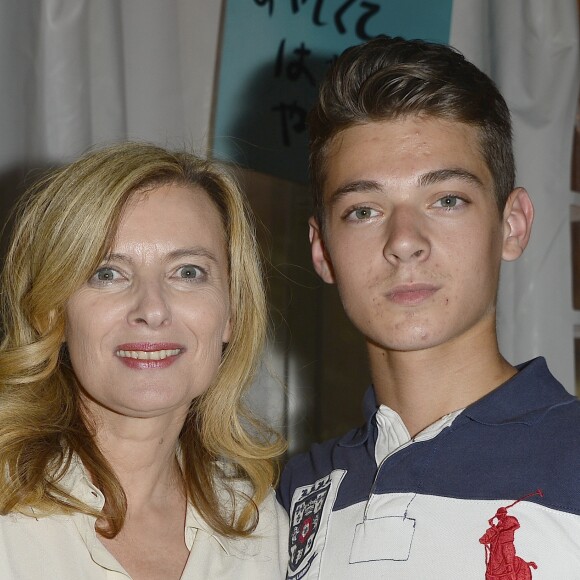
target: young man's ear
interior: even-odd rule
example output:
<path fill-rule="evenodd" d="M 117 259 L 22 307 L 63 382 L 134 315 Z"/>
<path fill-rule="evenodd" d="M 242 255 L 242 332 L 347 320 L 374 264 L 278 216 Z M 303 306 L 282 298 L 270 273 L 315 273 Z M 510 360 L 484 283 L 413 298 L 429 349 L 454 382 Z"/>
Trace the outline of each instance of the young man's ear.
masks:
<path fill-rule="evenodd" d="M 334 274 L 332 264 L 325 247 L 321 228 L 316 218 L 312 217 L 309 220 L 309 236 L 311 247 L 311 252 L 314 269 L 324 282 L 331 284 L 335 282 Z"/>
<path fill-rule="evenodd" d="M 516 188 L 509 196 L 504 209 L 503 216 L 504 237 L 502 258 L 507 261 L 512 261 L 516 259 L 521 255 L 528 243 L 530 237 L 534 214 L 534 208 L 528 193 L 524 188 Z"/>

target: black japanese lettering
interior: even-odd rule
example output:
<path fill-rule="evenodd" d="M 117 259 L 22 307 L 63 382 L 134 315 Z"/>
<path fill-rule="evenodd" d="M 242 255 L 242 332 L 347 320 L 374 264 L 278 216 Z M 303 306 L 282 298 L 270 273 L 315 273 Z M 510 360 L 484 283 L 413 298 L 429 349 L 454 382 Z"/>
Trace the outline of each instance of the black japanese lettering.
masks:
<path fill-rule="evenodd" d="M 352 5 L 356 0 L 346 0 L 342 6 L 336 11 L 334 18 L 335 25 L 337 30 L 340 34 L 345 34 L 347 30 L 343 22 L 343 17 L 345 13 Z"/>
<path fill-rule="evenodd" d="M 295 101 L 291 104 L 280 102 L 278 106 L 272 107 L 272 110 L 280 113 L 283 146 L 291 146 L 290 131 L 300 134 L 306 130 L 306 119 L 307 111 Z M 292 124 L 292 119 L 297 119 L 293 122 Z"/>
<path fill-rule="evenodd" d="M 285 71 L 287 78 L 292 81 L 296 81 L 302 76 L 306 77 L 311 85 L 315 85 L 315 79 L 306 65 L 305 62 L 311 52 L 302 41 L 299 46 L 293 52 L 298 58 L 290 61 L 287 65 Z M 275 63 L 274 75 L 279 78 L 284 71 L 285 49 L 286 40 L 284 39 L 280 42 Z"/>
<path fill-rule="evenodd" d="M 378 13 L 380 9 L 380 5 L 371 2 L 361 1 L 361 7 L 369 9 L 357 20 L 356 29 L 356 36 L 362 40 L 368 40 L 372 37 L 367 33 L 366 28 L 367 23 L 370 18 Z"/>
<path fill-rule="evenodd" d="M 268 6 L 268 12 L 270 17 L 272 16 L 274 7 L 274 0 L 254 0 L 255 4 L 261 7 L 266 6 Z"/>

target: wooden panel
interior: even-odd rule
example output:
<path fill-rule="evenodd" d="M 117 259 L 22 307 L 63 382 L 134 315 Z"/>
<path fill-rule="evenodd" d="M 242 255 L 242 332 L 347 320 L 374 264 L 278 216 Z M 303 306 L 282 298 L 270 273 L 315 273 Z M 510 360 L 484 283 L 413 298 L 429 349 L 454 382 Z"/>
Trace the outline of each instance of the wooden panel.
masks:
<path fill-rule="evenodd" d="M 575 381 L 575 388 L 576 396 L 580 396 L 580 338 L 575 338 L 574 343 L 574 353 L 576 374 Z"/>
<path fill-rule="evenodd" d="M 580 193 L 580 94 L 579 96 L 574 135 L 573 155 L 572 164 L 572 173 L 571 188 Z M 580 0 L 578 0 L 579 25 L 580 27 Z"/>
<path fill-rule="evenodd" d="M 574 135 L 573 155 L 572 164 L 572 179 L 571 186 L 574 191 L 580 192 L 580 98 L 577 111 Z"/>
<path fill-rule="evenodd" d="M 362 396 L 370 381 L 364 340 L 345 315 L 335 286 L 324 285 L 315 273 L 311 264 L 307 221 L 311 211 L 311 196 L 308 188 L 256 172 L 239 170 L 239 178 L 260 223 L 258 230 L 260 242 L 268 263 L 268 291 L 273 327 L 268 366 L 275 376 L 262 373 L 249 400 L 258 412 L 278 424 L 282 422 L 289 444 L 289 455 L 306 450 L 312 443 L 342 434 L 362 422 Z"/>
<path fill-rule="evenodd" d="M 572 268 L 572 284 L 573 306 L 574 310 L 580 310 L 580 222 L 575 220 L 571 221 L 571 246 Z M 578 206 L 572 206 L 576 208 Z"/>

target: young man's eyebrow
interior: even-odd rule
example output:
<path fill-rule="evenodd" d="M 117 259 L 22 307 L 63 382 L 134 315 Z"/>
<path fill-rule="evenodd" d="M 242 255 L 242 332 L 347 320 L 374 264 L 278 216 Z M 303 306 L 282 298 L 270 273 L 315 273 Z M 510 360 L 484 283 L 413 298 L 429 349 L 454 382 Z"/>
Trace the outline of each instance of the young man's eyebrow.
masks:
<path fill-rule="evenodd" d="M 483 182 L 478 176 L 462 168 L 445 168 L 437 170 L 430 171 L 419 176 L 418 180 L 418 184 L 420 187 L 424 187 L 446 181 L 456 179 L 470 183 L 479 187 L 483 187 Z"/>
<path fill-rule="evenodd" d="M 382 188 L 381 184 L 377 181 L 373 180 L 356 180 L 347 183 L 339 187 L 331 193 L 328 202 L 330 206 L 336 203 L 343 197 L 354 192 L 375 192 L 381 190 Z"/>
<path fill-rule="evenodd" d="M 471 172 L 462 168 L 445 168 L 427 172 L 419 176 L 417 180 L 419 187 L 425 187 L 434 184 L 454 179 L 458 179 L 470 183 L 479 187 L 483 187 L 483 182 L 478 176 Z M 352 181 L 340 186 L 335 190 L 331 194 L 328 201 L 329 205 L 337 203 L 340 199 L 349 194 L 355 192 L 376 192 L 384 190 L 384 188 L 379 181 L 362 179 Z"/>

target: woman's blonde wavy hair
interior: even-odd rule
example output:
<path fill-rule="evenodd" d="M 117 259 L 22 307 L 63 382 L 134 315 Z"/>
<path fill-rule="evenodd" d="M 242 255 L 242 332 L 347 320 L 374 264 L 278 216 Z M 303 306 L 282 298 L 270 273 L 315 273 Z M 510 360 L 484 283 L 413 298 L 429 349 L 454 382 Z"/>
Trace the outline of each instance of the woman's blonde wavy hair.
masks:
<path fill-rule="evenodd" d="M 2 273 L 1 288 L 3 338 L 0 347 L 0 513 L 20 512 L 63 513 L 79 511 L 97 516 L 99 533 L 112 539 L 122 528 L 126 511 L 126 498 L 117 477 L 95 443 L 93 426 L 84 413 L 78 386 L 64 347 L 65 307 L 72 294 L 91 276 L 109 252 L 125 203 L 133 193 L 171 183 L 204 189 L 217 207 L 223 220 L 228 246 L 232 336 L 224 351 L 216 379 L 209 389 L 195 400 L 181 432 L 178 453 L 187 497 L 215 531 L 232 537 L 250 534 L 257 524 L 257 508 L 278 476 L 275 459 L 284 449 L 283 441 L 245 408 L 242 398 L 255 376 L 267 329 L 267 313 L 262 274 L 251 213 L 235 181 L 220 165 L 185 152 L 172 152 L 150 144 L 129 142 L 98 149 L 47 176 L 30 189 L 17 207 L 16 226 Z M 104 510 L 98 513 L 62 490 L 58 484 L 76 453 L 106 498 Z M 233 486 L 226 486 L 237 509 L 224 510 L 220 498 L 224 463 L 235 478 L 241 477 L 251 482 L 253 496 L 238 497 Z"/>

